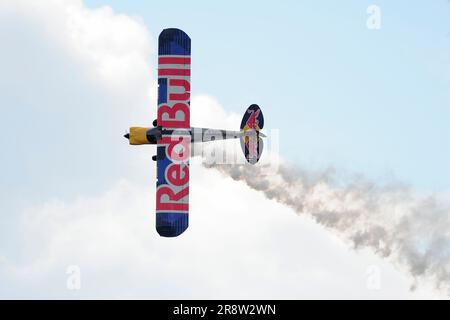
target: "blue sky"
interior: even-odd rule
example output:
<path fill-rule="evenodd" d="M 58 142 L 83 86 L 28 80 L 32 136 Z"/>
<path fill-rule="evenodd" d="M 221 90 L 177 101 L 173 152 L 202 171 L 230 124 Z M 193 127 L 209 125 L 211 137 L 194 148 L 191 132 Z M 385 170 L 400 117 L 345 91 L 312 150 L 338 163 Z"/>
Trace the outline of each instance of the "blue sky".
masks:
<path fill-rule="evenodd" d="M 450 4 L 445 0 L 412 2 L 408 1 L 280 1 L 275 3 L 270 1 L 173 1 L 169 7 L 166 2 L 118 1 L 88 0 L 87 5 L 94 7 L 107 4 L 119 12 L 142 17 L 155 38 L 162 28 L 174 26 L 183 28 L 193 38 L 193 66 L 192 87 L 194 92 L 211 94 L 219 99 L 227 109 L 240 113 L 249 104 L 255 102 L 260 104 L 268 120 L 267 127 L 281 129 L 281 149 L 284 156 L 295 162 L 318 168 L 332 166 L 359 173 L 381 181 L 393 179 L 408 183 L 419 189 L 437 191 L 448 189 L 450 185 L 450 171 L 446 168 L 450 160 L 450 130 L 448 125 L 450 117 Z M 367 7 L 376 3 L 382 10 L 381 30 L 370 30 L 366 27 Z"/>

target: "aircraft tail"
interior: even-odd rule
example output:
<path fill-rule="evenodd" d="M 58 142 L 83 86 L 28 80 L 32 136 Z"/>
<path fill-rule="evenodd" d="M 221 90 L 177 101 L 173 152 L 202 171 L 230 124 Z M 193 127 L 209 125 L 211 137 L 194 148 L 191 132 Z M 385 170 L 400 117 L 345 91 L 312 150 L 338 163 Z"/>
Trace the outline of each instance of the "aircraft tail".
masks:
<path fill-rule="evenodd" d="M 261 137 L 265 137 L 260 131 L 264 125 L 264 118 L 261 110 L 258 105 L 252 104 L 245 112 L 242 120 L 240 128 L 242 135 L 240 139 L 242 149 L 246 159 L 250 164 L 256 164 L 259 160 L 261 156 L 263 149 L 263 141 Z"/>

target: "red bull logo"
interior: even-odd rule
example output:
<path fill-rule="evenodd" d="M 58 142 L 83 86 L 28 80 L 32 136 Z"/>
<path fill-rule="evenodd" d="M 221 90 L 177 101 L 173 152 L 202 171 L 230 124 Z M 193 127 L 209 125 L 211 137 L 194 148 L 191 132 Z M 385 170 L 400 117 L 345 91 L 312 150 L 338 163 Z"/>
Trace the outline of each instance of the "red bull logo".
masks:
<path fill-rule="evenodd" d="M 256 110 L 247 110 L 247 113 L 250 113 L 250 116 L 247 121 L 244 127 L 244 131 L 251 129 L 256 130 L 260 130 L 259 126 L 259 122 L 258 117 L 261 111 L 260 109 Z"/>
<path fill-rule="evenodd" d="M 159 56 L 158 80 L 159 84 L 158 113 L 157 120 L 158 126 L 162 127 L 162 138 L 157 142 L 158 146 L 158 177 L 156 197 L 156 212 L 167 212 L 188 213 L 189 177 L 189 164 L 191 137 L 189 132 L 190 126 L 190 56 Z"/>
<path fill-rule="evenodd" d="M 242 120 L 241 125 L 241 129 L 244 134 L 242 141 L 242 147 L 247 161 L 253 164 L 259 160 L 260 155 L 262 151 L 262 142 L 259 136 L 259 132 L 263 127 L 264 123 L 264 119 L 261 110 L 258 105 L 252 104 L 246 111 Z"/>

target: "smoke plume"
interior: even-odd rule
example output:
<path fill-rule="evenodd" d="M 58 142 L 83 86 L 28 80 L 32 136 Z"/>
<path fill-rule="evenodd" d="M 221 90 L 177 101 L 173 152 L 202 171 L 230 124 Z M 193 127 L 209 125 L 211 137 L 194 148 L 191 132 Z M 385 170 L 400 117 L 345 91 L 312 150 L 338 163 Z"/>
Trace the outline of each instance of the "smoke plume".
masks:
<path fill-rule="evenodd" d="M 402 269 L 406 269 L 414 279 L 411 289 L 424 280 L 433 283 L 437 289 L 450 296 L 450 231 L 449 204 L 437 195 L 420 196 L 408 187 L 396 184 L 380 186 L 358 177 L 346 177 L 331 170 L 320 172 L 309 172 L 285 163 L 275 165 L 221 164 L 203 164 L 207 167 L 216 169 L 235 180 L 244 182 L 250 187 L 263 193 L 267 198 L 275 200 L 292 208 L 298 215 L 305 214 L 310 215 L 314 220 L 335 232 L 351 243 L 354 248 L 368 247 L 381 256 L 389 259 Z"/>

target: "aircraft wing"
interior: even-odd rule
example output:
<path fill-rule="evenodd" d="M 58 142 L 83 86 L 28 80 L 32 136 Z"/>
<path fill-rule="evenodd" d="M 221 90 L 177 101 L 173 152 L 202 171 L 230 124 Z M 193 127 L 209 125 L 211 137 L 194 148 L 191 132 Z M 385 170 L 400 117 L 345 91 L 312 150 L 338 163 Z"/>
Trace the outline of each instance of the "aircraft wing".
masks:
<path fill-rule="evenodd" d="M 190 130 L 190 67 L 191 41 L 188 35 L 179 29 L 164 29 L 159 37 L 158 78 L 158 101 L 157 124 L 162 130 L 162 137 L 157 142 L 157 180 L 156 203 L 156 230 L 162 237 L 175 237 L 183 233 L 188 227 L 189 197 L 189 163 L 191 139 Z"/>

